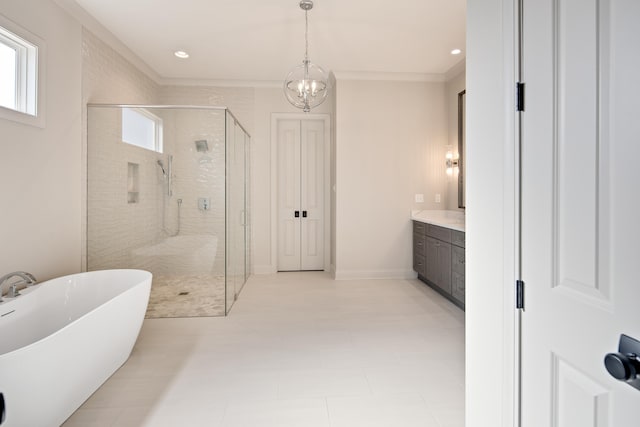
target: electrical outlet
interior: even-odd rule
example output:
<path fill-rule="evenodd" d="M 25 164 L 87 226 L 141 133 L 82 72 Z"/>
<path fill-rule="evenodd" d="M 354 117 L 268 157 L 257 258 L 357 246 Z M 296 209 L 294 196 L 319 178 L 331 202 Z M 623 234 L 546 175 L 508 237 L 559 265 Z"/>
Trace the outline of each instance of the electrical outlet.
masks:
<path fill-rule="evenodd" d="M 440 203 L 441 201 L 441 195 L 438 193 L 436 193 L 435 196 L 435 203 Z"/>
<path fill-rule="evenodd" d="M 415 194 L 414 199 L 415 199 L 415 203 L 423 203 L 424 201 L 424 195 L 422 194 Z"/>

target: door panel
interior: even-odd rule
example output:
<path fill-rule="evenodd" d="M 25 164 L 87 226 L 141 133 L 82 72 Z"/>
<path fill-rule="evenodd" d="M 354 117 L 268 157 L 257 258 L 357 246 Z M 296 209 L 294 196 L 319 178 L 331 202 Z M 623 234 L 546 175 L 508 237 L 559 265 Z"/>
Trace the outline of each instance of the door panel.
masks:
<path fill-rule="evenodd" d="M 527 90 L 525 111 L 522 116 L 522 278 L 525 282 L 525 308 L 522 317 L 522 427 L 632 426 L 640 392 L 613 379 L 604 368 L 604 354 L 616 351 L 621 333 L 640 338 L 640 312 L 631 301 L 640 301 L 640 287 L 636 284 L 638 251 L 634 244 L 640 236 L 639 222 L 629 213 L 638 211 L 637 185 L 640 181 L 639 169 L 629 164 L 640 156 L 639 121 L 629 115 L 640 96 L 639 86 L 632 75 L 640 66 L 640 54 L 631 41 L 640 37 L 636 20 L 640 15 L 640 2 L 633 0 L 525 0 L 523 6 L 523 77 Z"/>
<path fill-rule="evenodd" d="M 301 125 L 302 134 L 301 147 L 301 184 L 302 188 L 301 201 L 301 208 L 307 212 L 307 217 L 301 220 L 301 243 L 302 249 L 301 270 L 324 270 L 324 185 L 325 181 L 324 170 L 324 122 L 320 120 L 304 120 Z"/>
<path fill-rule="evenodd" d="M 295 211 L 300 211 L 300 124 L 300 120 L 280 120 L 278 124 L 278 240 L 278 271 L 293 271 L 300 270 L 300 226 L 301 216 L 295 217 Z"/>

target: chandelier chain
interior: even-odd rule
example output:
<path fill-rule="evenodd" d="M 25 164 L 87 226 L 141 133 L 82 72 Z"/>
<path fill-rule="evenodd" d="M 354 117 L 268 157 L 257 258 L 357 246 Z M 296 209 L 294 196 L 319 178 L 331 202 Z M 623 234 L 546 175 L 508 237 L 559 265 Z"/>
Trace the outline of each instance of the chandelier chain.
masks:
<path fill-rule="evenodd" d="M 305 60 L 308 60 L 308 12 L 309 11 L 305 10 Z"/>

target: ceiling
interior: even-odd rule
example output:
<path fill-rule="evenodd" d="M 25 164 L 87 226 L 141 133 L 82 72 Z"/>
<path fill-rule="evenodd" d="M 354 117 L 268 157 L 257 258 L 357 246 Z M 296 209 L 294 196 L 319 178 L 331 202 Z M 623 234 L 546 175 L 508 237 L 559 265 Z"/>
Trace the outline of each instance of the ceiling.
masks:
<path fill-rule="evenodd" d="M 298 7 L 298 0 L 74 0 L 77 4 L 104 26 L 163 78 L 262 81 L 281 81 L 289 70 L 302 61 L 304 54 L 304 12 Z M 394 73 L 443 74 L 465 57 L 466 0 L 317 0 L 309 14 L 309 56 L 312 62 L 337 73 Z M 177 50 L 186 50 L 191 57 L 182 61 L 172 54 Z M 455 56 L 449 52 L 456 47 L 463 50 L 462 54 Z"/>

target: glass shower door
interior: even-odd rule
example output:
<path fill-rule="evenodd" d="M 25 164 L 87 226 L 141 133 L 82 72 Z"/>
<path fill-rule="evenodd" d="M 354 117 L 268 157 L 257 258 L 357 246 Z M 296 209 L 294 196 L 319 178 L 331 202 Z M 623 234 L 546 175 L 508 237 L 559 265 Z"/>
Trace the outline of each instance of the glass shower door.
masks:
<path fill-rule="evenodd" d="M 232 115 L 227 112 L 226 127 L 227 175 L 227 216 L 226 231 L 227 235 L 226 284 L 226 310 L 228 314 L 246 280 L 246 194 L 245 132 Z"/>

